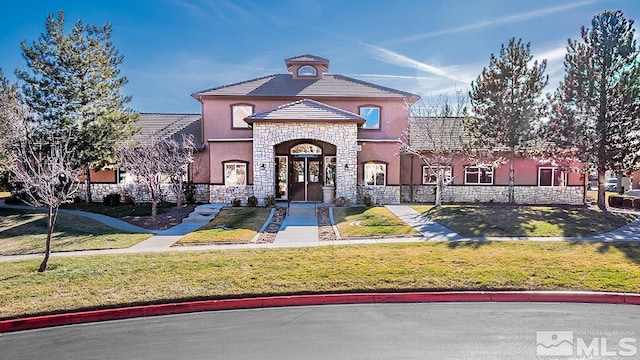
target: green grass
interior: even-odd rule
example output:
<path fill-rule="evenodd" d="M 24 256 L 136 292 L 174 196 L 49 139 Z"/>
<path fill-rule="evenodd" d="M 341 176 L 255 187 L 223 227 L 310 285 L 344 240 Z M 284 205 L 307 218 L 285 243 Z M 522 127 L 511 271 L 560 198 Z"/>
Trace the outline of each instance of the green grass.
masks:
<path fill-rule="evenodd" d="M 346 207 L 342 208 L 334 208 L 333 211 L 337 227 L 340 233 L 343 238 L 364 237 L 393 236 L 412 234 L 418 234 L 418 232 L 399 219 L 387 209 L 383 207 Z"/>
<path fill-rule="evenodd" d="M 534 236 L 549 237 L 556 236 L 581 237 L 599 234 L 614 230 L 636 219 L 635 215 L 615 213 L 607 213 L 582 207 L 542 206 L 477 205 L 446 205 L 441 207 L 425 206 L 411 206 L 417 211 L 446 227 L 463 236 L 473 237 L 480 236 Z"/>
<path fill-rule="evenodd" d="M 468 290 L 579 290 L 612 291 L 640 293 L 640 244 L 624 243 L 560 242 L 505 242 L 441 242 L 338 246 L 305 248 L 256 249 L 177 253 L 129 254 L 58 258 L 53 258 L 46 273 L 36 273 L 40 259 L 0 263 L 0 318 L 12 318 L 38 314 L 139 304 L 162 303 L 187 300 L 286 294 L 342 292 Z"/>
<path fill-rule="evenodd" d="M 271 208 L 256 208 L 246 207 L 244 208 L 225 208 L 208 224 L 202 228 L 185 236 L 179 241 L 178 245 L 187 245 L 213 243 L 228 242 L 234 242 L 245 243 L 251 241 L 266 221 L 270 213 Z"/>
<path fill-rule="evenodd" d="M 127 248 L 149 238 L 153 234 L 136 234 L 126 233 L 112 228 L 90 219 L 61 213 L 54 228 L 54 236 L 52 240 L 52 252 L 65 251 L 101 249 Z M 22 210 L 8 209 L 0 209 L 0 255 L 10 255 L 40 253 L 44 252 L 47 226 L 46 213 L 31 213 Z"/>

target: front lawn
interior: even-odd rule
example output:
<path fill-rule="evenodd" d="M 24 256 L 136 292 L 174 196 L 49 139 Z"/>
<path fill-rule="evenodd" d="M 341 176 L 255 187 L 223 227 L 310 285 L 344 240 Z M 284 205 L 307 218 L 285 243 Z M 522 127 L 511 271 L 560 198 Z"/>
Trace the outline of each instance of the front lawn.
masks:
<path fill-rule="evenodd" d="M 90 219 L 66 214 L 59 214 L 54 230 L 54 236 L 52 240 L 52 252 L 65 251 L 123 248 L 132 246 L 151 237 L 153 234 L 135 234 L 123 232 L 112 228 Z M 47 228 L 46 213 L 33 213 L 23 210 L 0 208 L 0 255 L 7 255 L 41 253 L 45 251 L 45 243 Z"/>
<path fill-rule="evenodd" d="M 394 236 L 419 234 L 416 230 L 409 226 L 384 207 L 345 207 L 341 208 L 333 208 L 334 217 L 338 230 L 343 238 L 366 237 Z"/>
<path fill-rule="evenodd" d="M 179 240 L 178 245 L 188 245 L 227 242 L 245 243 L 250 242 L 266 221 L 271 211 L 271 208 L 244 207 L 246 208 L 223 208 L 221 211 L 210 223 L 196 231 L 188 234 Z"/>
<path fill-rule="evenodd" d="M 255 249 L 179 253 L 126 254 L 60 258 L 52 258 L 47 272 L 36 273 L 40 259 L 0 263 L 0 318 L 12 318 L 38 314 L 139 304 L 163 303 L 188 300 L 287 294 L 340 292 L 478 290 L 586 290 L 640 293 L 640 243 L 544 242 L 502 241 L 498 242 L 439 242 L 330 246 L 299 248 Z"/>
<path fill-rule="evenodd" d="M 582 207 L 556 206 L 476 205 L 445 205 L 440 207 L 426 206 L 412 206 L 412 208 L 440 224 L 465 237 L 510 236 L 533 236 L 550 237 L 555 236 L 578 237 L 592 236 L 614 230 L 636 219 L 635 215 L 616 213 L 607 213 Z"/>
<path fill-rule="evenodd" d="M 62 207 L 66 209 L 85 211 L 104 215 L 115 218 L 120 218 L 130 216 L 151 216 L 151 203 L 140 203 L 133 205 L 126 205 L 122 204 L 117 206 L 107 206 L 101 203 L 74 203 L 72 204 L 64 204 Z M 175 208 L 175 204 L 164 202 L 159 202 L 157 211 L 159 215 L 167 211 L 171 208 Z"/>

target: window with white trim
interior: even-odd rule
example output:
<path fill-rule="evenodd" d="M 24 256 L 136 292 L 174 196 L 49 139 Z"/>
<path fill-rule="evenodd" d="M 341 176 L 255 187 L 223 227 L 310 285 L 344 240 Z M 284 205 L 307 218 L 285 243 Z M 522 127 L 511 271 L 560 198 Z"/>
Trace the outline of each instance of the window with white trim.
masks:
<path fill-rule="evenodd" d="M 423 175 L 422 184 L 427 185 L 432 185 L 436 184 L 437 180 L 437 173 L 439 172 L 444 175 L 444 183 L 447 184 L 451 183 L 452 177 L 452 168 L 449 166 L 437 166 L 433 167 L 427 166 L 423 166 Z"/>
<path fill-rule="evenodd" d="M 306 76 L 313 77 L 317 75 L 317 72 L 315 68 L 309 65 L 305 65 L 301 67 L 300 67 L 297 72 L 298 76 Z"/>
<path fill-rule="evenodd" d="M 550 167 L 539 167 L 538 170 L 538 186 L 549 186 L 553 187 L 562 186 L 566 186 L 566 174 L 558 168 Z"/>
<path fill-rule="evenodd" d="M 365 163 L 364 166 L 364 178 L 366 185 L 373 186 L 386 186 L 386 164 L 380 163 Z"/>
<path fill-rule="evenodd" d="M 247 163 L 234 163 L 230 162 L 228 163 L 224 163 L 224 172 L 225 186 L 245 186 L 247 182 Z"/>
<path fill-rule="evenodd" d="M 245 104 L 241 104 L 237 105 L 232 105 L 232 128 L 249 128 L 249 124 L 243 120 L 254 113 L 253 106 Z"/>
<path fill-rule="evenodd" d="M 492 167 L 469 166 L 465 168 L 465 184 L 488 185 L 494 184 L 493 183 L 494 172 Z"/>
<path fill-rule="evenodd" d="M 359 108 L 359 115 L 365 119 L 365 122 L 362 128 L 365 129 L 380 129 L 380 108 L 371 106 L 364 106 Z"/>

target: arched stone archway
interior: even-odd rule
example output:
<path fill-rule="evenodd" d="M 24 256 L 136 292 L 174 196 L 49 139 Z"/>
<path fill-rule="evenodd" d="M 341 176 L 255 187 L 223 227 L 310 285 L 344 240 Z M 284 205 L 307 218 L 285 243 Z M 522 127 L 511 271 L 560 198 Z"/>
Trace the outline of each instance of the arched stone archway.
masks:
<path fill-rule="evenodd" d="M 274 146 L 284 142 L 299 139 L 308 139 L 321 141 L 334 145 L 336 149 L 336 197 L 344 197 L 355 203 L 356 199 L 357 171 L 357 123 L 304 122 L 254 122 L 253 127 L 253 146 L 254 194 L 259 200 L 275 194 L 274 186 L 275 180 L 275 155 Z"/>

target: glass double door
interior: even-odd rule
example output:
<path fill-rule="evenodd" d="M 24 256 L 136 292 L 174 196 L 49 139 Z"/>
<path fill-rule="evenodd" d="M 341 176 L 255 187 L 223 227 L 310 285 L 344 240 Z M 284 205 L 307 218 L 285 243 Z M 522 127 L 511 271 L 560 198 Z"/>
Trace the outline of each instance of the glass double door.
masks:
<path fill-rule="evenodd" d="M 322 175 L 322 162 L 320 158 L 314 157 L 298 157 L 291 156 L 290 160 L 290 170 L 289 187 L 290 201 L 307 201 L 311 202 L 318 201 L 322 201 L 322 186 L 323 182 Z"/>

